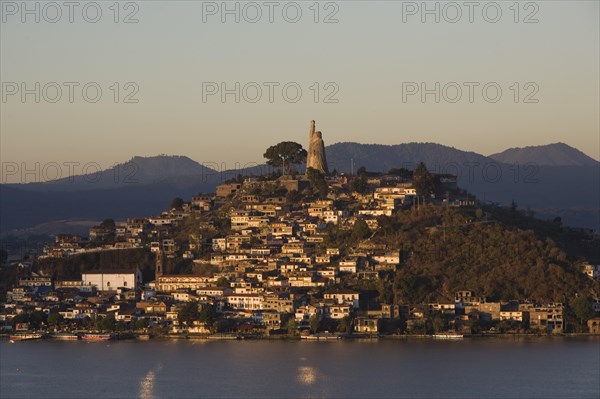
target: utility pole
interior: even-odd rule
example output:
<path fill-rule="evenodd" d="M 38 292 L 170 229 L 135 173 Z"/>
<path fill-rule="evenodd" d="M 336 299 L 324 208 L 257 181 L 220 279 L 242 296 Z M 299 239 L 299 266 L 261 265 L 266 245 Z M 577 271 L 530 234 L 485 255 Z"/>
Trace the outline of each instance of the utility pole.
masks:
<path fill-rule="evenodd" d="M 287 174 L 286 173 L 285 166 L 285 156 L 283 155 L 281 156 L 282 160 L 282 165 L 283 175 Z"/>

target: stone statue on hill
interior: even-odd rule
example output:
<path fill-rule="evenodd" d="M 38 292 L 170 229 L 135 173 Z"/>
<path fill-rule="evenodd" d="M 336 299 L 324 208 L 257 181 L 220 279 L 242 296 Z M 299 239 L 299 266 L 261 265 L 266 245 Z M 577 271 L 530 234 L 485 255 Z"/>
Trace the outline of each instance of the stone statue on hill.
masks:
<path fill-rule="evenodd" d="M 315 131 L 315 122 L 316 121 L 312 120 L 310 125 L 309 138 L 309 146 L 307 158 L 307 169 L 312 168 L 317 170 L 325 174 L 328 174 L 328 170 L 325 152 L 325 147 L 324 142 L 322 138 L 322 133 L 319 131 Z"/>

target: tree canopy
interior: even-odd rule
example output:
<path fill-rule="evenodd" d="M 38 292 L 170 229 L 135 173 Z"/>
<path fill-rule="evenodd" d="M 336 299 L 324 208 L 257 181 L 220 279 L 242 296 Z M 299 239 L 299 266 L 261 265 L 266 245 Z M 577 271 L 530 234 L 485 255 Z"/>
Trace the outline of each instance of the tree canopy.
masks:
<path fill-rule="evenodd" d="M 594 316 L 594 312 L 592 304 L 592 300 L 587 296 L 579 296 L 572 301 L 571 306 L 576 318 L 579 320 L 582 325 L 588 321 L 588 320 Z"/>
<path fill-rule="evenodd" d="M 418 196 L 429 196 L 433 192 L 434 188 L 434 180 L 433 175 L 427 170 L 426 163 L 420 162 L 417 166 L 413 174 L 413 183 L 416 190 Z"/>
<path fill-rule="evenodd" d="M 172 209 L 181 210 L 183 206 L 184 202 L 182 198 L 176 197 L 171 201 L 171 205 L 170 208 Z"/>
<path fill-rule="evenodd" d="M 357 176 L 351 182 L 350 187 L 352 191 L 360 193 L 365 194 L 369 192 L 369 186 L 367 176 L 367 172 L 365 166 L 360 166 L 357 171 Z"/>
<path fill-rule="evenodd" d="M 267 164 L 274 167 L 283 167 L 284 174 L 288 174 L 292 170 L 291 165 L 300 164 L 306 161 L 307 153 L 299 143 L 288 141 L 284 141 L 268 148 L 263 156 L 267 159 Z"/>
<path fill-rule="evenodd" d="M 113 219 L 106 219 L 100 224 L 100 228 L 101 227 L 109 229 L 115 229 L 115 223 Z"/>

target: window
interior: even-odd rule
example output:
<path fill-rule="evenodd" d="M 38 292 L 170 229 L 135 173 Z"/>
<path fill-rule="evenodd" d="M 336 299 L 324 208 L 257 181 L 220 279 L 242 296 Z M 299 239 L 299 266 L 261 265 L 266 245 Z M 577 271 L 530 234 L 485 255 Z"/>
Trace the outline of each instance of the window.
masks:
<path fill-rule="evenodd" d="M 111 281 L 107 282 L 107 287 L 110 287 L 110 282 Z"/>
<path fill-rule="evenodd" d="M 124 287 L 127 287 L 127 281 L 124 281 Z"/>

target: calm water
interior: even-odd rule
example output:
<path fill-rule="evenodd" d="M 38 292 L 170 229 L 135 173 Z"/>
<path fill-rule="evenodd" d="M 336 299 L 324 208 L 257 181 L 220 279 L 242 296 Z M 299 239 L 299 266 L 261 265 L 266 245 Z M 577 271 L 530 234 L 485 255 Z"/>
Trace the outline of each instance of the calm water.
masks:
<path fill-rule="evenodd" d="M 504 338 L 491 340 L 465 340 L 457 342 L 413 341 L 345 342 L 245 341 L 167 341 L 95 343 L 73 342 L 50 342 L 0 343 L 0 398 L 86 398 L 90 397 L 165 398 L 593 398 L 600 398 L 600 340 L 559 338 L 517 339 Z"/>

